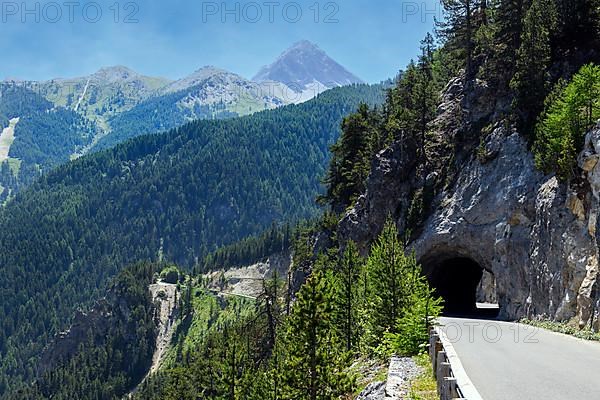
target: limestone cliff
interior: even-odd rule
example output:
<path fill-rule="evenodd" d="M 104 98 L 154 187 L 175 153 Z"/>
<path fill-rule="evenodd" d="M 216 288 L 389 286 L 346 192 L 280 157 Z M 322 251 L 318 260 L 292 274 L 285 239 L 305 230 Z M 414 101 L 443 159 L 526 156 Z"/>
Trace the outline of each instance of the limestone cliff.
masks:
<path fill-rule="evenodd" d="M 459 81 L 454 79 L 445 90 L 437 118 L 432 125 L 431 143 L 427 150 L 427 160 L 416 161 L 415 145 L 408 139 L 401 139 L 377 155 L 364 193 L 342 219 L 338 228 L 342 241 L 352 239 L 364 248 L 376 237 L 389 214 L 403 233 L 409 225 L 413 232 L 411 244 L 427 275 L 431 275 L 449 258 L 469 258 L 484 269 L 484 278 L 479 290 L 479 298 L 499 301 L 501 317 L 511 319 L 543 315 L 560 320 L 578 319 L 580 325 L 598 323 L 597 313 L 600 296 L 598 292 L 598 248 L 597 219 L 600 202 L 600 124 L 588 134 L 585 149 L 579 158 L 583 176 L 570 186 L 551 176 L 545 176 L 537 170 L 525 139 L 503 122 L 491 123 L 506 105 L 497 103 L 486 108 L 480 90 L 483 84 L 477 81 L 469 91 L 464 90 Z M 415 205 L 420 205 L 422 219 L 416 224 L 407 223 L 415 212 Z"/>
<path fill-rule="evenodd" d="M 281 279 L 286 280 L 292 263 L 292 257 L 289 251 L 273 254 L 264 260 L 251 265 L 235 267 L 213 271 L 204 275 L 203 279 L 207 282 L 208 288 L 215 292 L 243 297 L 254 298 L 258 297 L 263 291 L 263 283 L 265 279 L 270 279 L 276 274 Z"/>

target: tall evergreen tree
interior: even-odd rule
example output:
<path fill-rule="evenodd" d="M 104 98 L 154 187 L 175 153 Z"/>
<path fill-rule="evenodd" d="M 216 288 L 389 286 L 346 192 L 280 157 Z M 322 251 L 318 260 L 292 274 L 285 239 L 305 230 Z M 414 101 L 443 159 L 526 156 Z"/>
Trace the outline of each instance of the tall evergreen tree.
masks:
<path fill-rule="evenodd" d="M 266 335 L 266 340 L 261 350 L 263 359 L 269 357 L 276 347 L 279 326 L 281 322 L 283 312 L 282 307 L 280 302 L 282 283 L 276 271 L 271 278 L 263 280 L 263 288 L 262 292 L 257 299 L 257 315 L 256 320 L 264 320 Z"/>
<path fill-rule="evenodd" d="M 419 58 L 418 67 L 419 72 L 414 90 L 417 104 L 418 134 L 419 138 L 421 162 L 425 165 L 427 163 L 426 156 L 426 136 L 429 122 L 433 120 L 436 114 L 438 99 L 436 84 L 432 68 L 433 67 L 435 47 L 433 37 L 429 32 L 421 42 L 421 54 Z"/>
<path fill-rule="evenodd" d="M 481 24 L 485 22 L 485 18 L 481 17 L 485 14 L 485 10 L 487 5 L 486 0 L 442 0 L 441 3 L 444 11 L 445 17 L 442 21 L 437 21 L 437 34 L 446 40 L 446 45 L 455 53 L 457 58 L 464 60 L 465 75 L 468 82 L 474 76 L 475 70 L 474 58 L 475 54 L 475 35 Z"/>
<path fill-rule="evenodd" d="M 515 110 L 519 118 L 520 127 L 524 134 L 531 135 L 536 119 L 543 109 L 544 100 L 550 89 L 550 79 L 549 68 L 551 60 L 550 34 L 555 27 L 557 18 L 554 0 L 533 0 L 531 5 L 524 18 L 521 44 L 518 53 L 515 75 L 511 83 L 512 88 L 516 91 Z"/>
<path fill-rule="evenodd" d="M 291 315 L 285 340 L 286 354 L 283 370 L 285 387 L 283 391 L 282 399 L 291 400 L 328 400 L 336 398 L 346 393 L 352 386 L 352 381 L 344 371 L 346 363 L 339 350 L 333 322 L 332 295 L 333 295 L 331 283 L 321 271 L 315 271 L 303 286 L 299 293 Z"/>
<path fill-rule="evenodd" d="M 362 192 L 370 169 L 371 158 L 376 150 L 381 147 L 377 119 L 377 112 L 363 103 L 359 107 L 357 112 L 345 118 L 342 124 L 342 135 L 340 140 L 331 147 L 332 157 L 328 174 L 325 180 L 328 188 L 326 196 L 322 199 L 330 203 L 336 211 L 341 211 L 350 204 L 358 194 Z"/>
<path fill-rule="evenodd" d="M 415 272 L 419 269 L 414 255 L 406 255 L 403 243 L 399 240 L 397 230 L 392 220 L 388 219 L 379 237 L 372 247 L 367 262 L 367 267 L 369 283 L 370 307 L 369 311 L 370 319 L 370 333 L 375 339 L 383 337 L 384 332 L 396 333 L 398 317 L 400 318 L 413 288 L 415 276 Z"/>
<path fill-rule="evenodd" d="M 335 304 L 336 322 L 342 339 L 348 352 L 357 351 L 363 326 L 360 316 L 364 300 L 361 284 L 361 279 L 364 266 L 355 243 L 351 241 L 348 242 L 341 258 L 338 263 L 338 267 L 336 271 L 336 287 Z"/>
<path fill-rule="evenodd" d="M 600 56 L 597 51 L 600 46 L 600 0 L 556 0 L 556 10 L 560 18 L 557 18 L 556 28 L 551 33 L 553 45 L 553 52 L 554 60 L 569 59 L 573 66 L 577 68 L 581 67 L 580 61 L 600 63 Z M 595 54 L 592 59 L 588 59 L 594 52 Z"/>
<path fill-rule="evenodd" d="M 483 77 L 497 93 L 503 94 L 509 91 L 510 82 L 516 71 L 517 54 L 521 44 L 521 40 L 524 15 L 530 4 L 530 0 L 496 0 L 491 2 L 488 11 L 489 17 L 488 32 L 491 37 L 489 42 L 484 45 L 488 47 L 489 56 L 483 69 Z"/>
<path fill-rule="evenodd" d="M 409 135 L 415 137 L 419 129 L 418 120 L 418 107 L 417 98 L 414 96 L 416 83 L 418 80 L 419 70 L 412 59 L 398 81 L 396 87 L 389 91 L 385 109 L 385 128 L 392 139 L 397 140 Z"/>

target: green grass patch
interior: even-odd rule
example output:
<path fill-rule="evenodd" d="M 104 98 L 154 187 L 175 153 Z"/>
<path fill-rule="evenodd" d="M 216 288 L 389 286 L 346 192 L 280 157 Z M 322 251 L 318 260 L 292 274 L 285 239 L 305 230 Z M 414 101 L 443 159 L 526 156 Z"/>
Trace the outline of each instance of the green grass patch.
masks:
<path fill-rule="evenodd" d="M 249 115 L 258 112 L 265 110 L 265 106 L 264 102 L 257 100 L 253 98 L 248 94 L 242 94 L 237 102 L 227 107 L 229 112 L 234 112 L 241 116 Z"/>
<path fill-rule="evenodd" d="M 521 319 L 520 323 L 548 330 L 554 332 L 565 334 L 581 339 L 593 341 L 600 341 L 600 332 L 595 332 L 588 328 L 581 329 L 573 323 L 560 322 L 544 319 L 535 320 L 527 319 Z"/>
<path fill-rule="evenodd" d="M 422 368 L 423 371 L 421 375 L 412 381 L 410 385 L 409 398 L 411 400 L 438 400 L 439 398 L 437 391 L 437 384 L 433 374 L 433 372 L 429 357 L 427 354 L 422 354 L 413 357 L 417 365 Z"/>
<path fill-rule="evenodd" d="M 179 351 L 184 354 L 188 352 L 192 353 L 202 347 L 206 339 L 213 330 L 221 328 L 234 322 L 248 318 L 254 313 L 254 302 L 248 299 L 232 296 L 225 298 L 219 298 L 208 290 L 199 288 L 192 288 L 192 306 L 193 312 L 188 316 L 179 322 L 172 344 L 165 358 L 164 367 L 175 367 L 177 351 Z"/>
<path fill-rule="evenodd" d="M 19 173 L 22 162 L 20 159 L 13 158 L 9 158 L 7 161 L 13 175 L 17 176 Z"/>

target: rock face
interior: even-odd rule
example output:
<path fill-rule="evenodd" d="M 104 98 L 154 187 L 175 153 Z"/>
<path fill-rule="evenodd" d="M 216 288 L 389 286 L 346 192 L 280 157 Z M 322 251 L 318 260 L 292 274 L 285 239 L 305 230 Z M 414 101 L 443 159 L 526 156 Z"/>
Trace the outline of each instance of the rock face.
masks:
<path fill-rule="evenodd" d="M 156 305 L 156 312 L 157 334 L 155 351 L 152 360 L 152 364 L 147 376 L 157 372 L 163 361 L 167 351 L 171 343 L 175 330 L 175 323 L 178 311 L 178 303 L 177 299 L 178 295 L 177 285 L 163 282 L 158 282 L 149 286 L 149 290 L 151 294 L 153 303 Z"/>
<path fill-rule="evenodd" d="M 579 315 L 582 323 L 589 321 L 592 299 L 592 287 L 597 277 L 598 268 L 597 255 L 598 250 L 595 238 L 588 233 L 587 224 L 578 213 L 570 211 L 567 207 L 569 196 L 565 185 L 561 185 L 554 177 L 544 177 L 535 169 L 533 160 L 522 137 L 498 127 L 488 140 L 487 145 L 497 141 L 502 143 L 495 159 L 485 164 L 474 158 L 464 167 L 453 189 L 442 196 L 439 206 L 429 219 L 422 234 L 412 245 L 425 268 L 452 257 L 470 257 L 495 277 L 497 294 L 502 316 L 511 319 L 543 315 L 562 320 Z"/>
<path fill-rule="evenodd" d="M 581 326 L 592 324 L 600 299 L 597 288 L 598 272 L 597 218 L 600 204 L 600 124 L 586 136 L 586 146 L 578 160 L 584 174 L 576 192 L 553 177 L 543 175 L 535 167 L 533 158 L 523 137 L 502 124 L 493 125 L 486 136 L 480 135 L 480 145 L 461 148 L 455 139 L 469 129 L 464 125 L 448 132 L 450 147 L 455 149 L 449 159 L 455 160 L 445 166 L 433 165 L 426 182 L 420 182 L 411 160 L 410 146 L 399 143 L 379 154 L 373 165 L 366 192 L 340 222 L 339 231 L 343 240 L 352 239 L 364 248 L 376 237 L 389 214 L 394 218 L 400 231 L 404 231 L 408 205 L 415 189 L 437 179 L 435 196 L 431 203 L 431 209 L 411 244 L 426 274 L 430 274 L 446 260 L 456 258 L 468 258 L 478 263 L 484 270 L 484 281 L 479 289 L 478 298 L 490 301 L 497 297 L 500 307 L 500 317 L 511 319 L 526 317 L 545 316 L 559 320 L 577 319 Z M 451 86 L 441 107 L 436 127 L 438 136 L 444 136 L 441 122 L 456 121 L 449 110 L 456 114 L 457 103 L 464 110 L 469 108 L 459 90 Z M 446 176 L 446 184 L 440 183 L 438 176 Z M 442 158 L 448 154 L 438 153 Z"/>
<path fill-rule="evenodd" d="M 91 332 L 96 344 L 100 344 L 102 337 L 109 328 L 113 314 L 112 306 L 104 299 L 103 299 L 98 301 L 95 305 L 89 312 L 85 312 L 78 310 L 75 314 L 71 327 L 66 331 L 57 334 L 53 341 L 45 350 L 39 365 L 38 374 L 42 374 L 47 371 L 52 369 L 58 365 L 64 360 L 66 360 L 73 356 L 79 349 L 79 345 L 89 339 Z"/>
<path fill-rule="evenodd" d="M 412 358 L 406 357 L 391 357 L 385 391 L 385 400 L 401 400 L 407 398 L 409 394 L 409 390 L 410 382 L 418 376 L 421 370 Z"/>
<path fill-rule="evenodd" d="M 368 384 L 365 388 L 358 396 L 355 400 L 384 400 L 385 396 L 385 392 L 386 382 L 379 381 Z"/>
<path fill-rule="evenodd" d="M 115 327 L 130 323 L 134 319 L 135 311 L 127 296 L 123 291 L 123 286 L 119 285 L 108 290 L 106 297 L 98 300 L 90 310 L 86 312 L 79 310 L 75 313 L 72 323 L 68 330 L 57 334 L 49 345 L 44 349 L 37 373 L 41 375 L 70 360 L 80 349 L 81 345 L 93 340 L 94 346 L 99 347 L 106 345 L 107 338 Z M 148 289 L 152 297 L 152 304 L 148 304 L 154 311 L 154 317 L 158 335 L 153 360 L 152 368 L 161 362 L 172 335 L 178 305 L 176 285 L 159 282 L 151 285 Z M 122 338 L 126 343 L 132 344 L 139 340 L 134 329 L 125 329 Z"/>
<path fill-rule="evenodd" d="M 255 298 L 261 295 L 264 289 L 263 284 L 265 279 L 270 279 L 276 274 L 281 279 L 286 279 L 292 263 L 292 255 L 287 251 L 269 256 L 266 260 L 252 265 L 214 271 L 210 273 L 205 274 L 203 278 L 207 280 L 210 289 L 217 292 L 251 298 Z"/>
<path fill-rule="evenodd" d="M 410 390 L 410 383 L 423 372 L 421 367 L 419 367 L 411 357 L 399 357 L 393 356 L 390 360 L 387 377 L 386 381 L 378 381 L 372 382 L 365 387 L 356 398 L 356 400 L 399 400 L 408 398 Z"/>

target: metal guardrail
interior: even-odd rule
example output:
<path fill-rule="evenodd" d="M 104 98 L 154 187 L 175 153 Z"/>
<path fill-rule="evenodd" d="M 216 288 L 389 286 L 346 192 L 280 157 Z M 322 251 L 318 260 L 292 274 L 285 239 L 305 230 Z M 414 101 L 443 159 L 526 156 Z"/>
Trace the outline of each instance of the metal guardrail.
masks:
<path fill-rule="evenodd" d="M 444 347 L 437 330 L 433 328 L 430 333 L 429 349 L 429 353 L 433 369 L 434 376 L 437 382 L 437 388 L 440 400 L 463 399 L 465 398 L 460 391 L 457 381 L 452 371 L 452 367 L 447 357 Z"/>
<path fill-rule="evenodd" d="M 430 329 L 429 348 L 429 355 L 433 368 L 433 372 L 437 382 L 437 387 L 440 400 L 466 399 L 471 400 L 483 400 L 467 376 L 451 343 L 445 338 L 445 334 L 438 328 L 434 327 Z"/>

